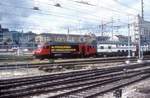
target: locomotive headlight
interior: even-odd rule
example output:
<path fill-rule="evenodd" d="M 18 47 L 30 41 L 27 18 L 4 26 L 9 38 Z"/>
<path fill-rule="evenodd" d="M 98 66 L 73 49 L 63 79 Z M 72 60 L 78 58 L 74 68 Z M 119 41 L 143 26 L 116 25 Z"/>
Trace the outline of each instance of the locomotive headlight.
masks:
<path fill-rule="evenodd" d="M 42 52 L 42 49 L 39 49 L 38 52 Z"/>
<path fill-rule="evenodd" d="M 38 49 L 34 52 L 36 53 L 40 53 L 42 50 L 43 49 Z"/>

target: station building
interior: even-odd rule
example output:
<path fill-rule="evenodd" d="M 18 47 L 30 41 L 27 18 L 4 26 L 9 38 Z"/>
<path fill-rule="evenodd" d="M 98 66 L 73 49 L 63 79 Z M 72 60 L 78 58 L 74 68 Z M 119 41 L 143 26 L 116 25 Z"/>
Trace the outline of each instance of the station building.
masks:
<path fill-rule="evenodd" d="M 85 35 L 78 35 L 68 34 L 70 35 L 66 34 L 68 35 L 64 34 L 59 34 L 45 33 L 40 33 L 42 34 L 38 34 L 35 38 L 36 43 L 40 44 L 45 43 L 50 41 L 55 42 L 83 42 L 90 43 L 95 40 L 96 40 L 96 37 L 95 36 Z"/>
<path fill-rule="evenodd" d="M 131 38 L 132 42 L 137 43 L 138 43 L 139 37 L 139 31 L 141 36 L 141 41 L 142 45 L 150 45 L 150 21 L 143 20 L 140 16 L 137 16 L 135 19 L 135 20 L 131 26 L 130 25 L 131 29 L 132 32 L 131 33 Z"/>

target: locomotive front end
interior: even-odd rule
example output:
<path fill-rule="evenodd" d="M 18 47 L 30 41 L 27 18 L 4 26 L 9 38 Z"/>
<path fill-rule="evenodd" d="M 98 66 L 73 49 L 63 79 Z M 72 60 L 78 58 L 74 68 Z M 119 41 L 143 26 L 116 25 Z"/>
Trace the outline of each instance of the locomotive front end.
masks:
<path fill-rule="evenodd" d="M 43 60 L 43 59 L 47 58 L 47 60 L 50 56 L 50 49 L 48 45 L 41 45 L 43 46 L 39 46 L 36 50 L 33 51 L 33 56 L 34 54 L 35 58 Z"/>

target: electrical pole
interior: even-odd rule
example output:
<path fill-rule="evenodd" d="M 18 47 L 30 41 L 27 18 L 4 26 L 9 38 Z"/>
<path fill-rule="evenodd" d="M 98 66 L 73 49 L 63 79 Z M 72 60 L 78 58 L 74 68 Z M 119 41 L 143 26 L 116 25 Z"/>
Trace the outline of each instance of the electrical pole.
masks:
<path fill-rule="evenodd" d="M 67 41 L 66 39 L 67 43 L 69 40 L 69 36 L 70 30 L 68 26 L 67 31 Z"/>
<path fill-rule="evenodd" d="M 138 15 L 138 21 L 139 31 L 138 29 L 139 34 L 138 45 L 139 50 L 138 48 L 138 55 L 139 59 L 138 62 L 141 62 L 141 58 L 142 60 L 141 56 L 142 52 L 141 54 L 141 32 L 142 34 L 141 30 L 142 32 L 141 27 L 141 22 L 142 24 L 140 15 Z"/>
<path fill-rule="evenodd" d="M 130 42 L 131 42 L 130 32 L 130 28 L 129 19 L 129 15 L 128 18 L 128 60 L 126 62 L 128 65 L 130 63 L 131 51 L 131 46 Z"/>
<path fill-rule="evenodd" d="M 141 0 L 141 16 L 144 21 L 144 2 L 145 1 Z"/>
<path fill-rule="evenodd" d="M 130 33 L 130 24 L 128 24 L 128 58 L 132 57 L 131 56 L 131 51 L 130 53 L 131 49 L 130 46 L 131 48 L 130 44 L 131 40 Z"/>
<path fill-rule="evenodd" d="M 102 20 L 101 29 L 101 36 L 103 36 L 104 32 L 104 25 Z"/>
<path fill-rule="evenodd" d="M 114 25 L 113 21 L 114 22 L 113 17 L 112 16 L 112 40 L 113 42 L 113 38 L 114 34 L 113 35 L 114 31 L 113 29 Z"/>
<path fill-rule="evenodd" d="M 141 48 L 141 35 L 143 31 L 143 27 L 144 15 L 144 4 L 143 0 L 141 0 L 141 18 L 139 14 L 138 16 L 138 20 L 139 30 L 139 39 L 138 44 L 139 48 L 138 55 L 139 53 L 139 58 L 138 62 L 142 62 L 143 56 L 143 50 Z"/>

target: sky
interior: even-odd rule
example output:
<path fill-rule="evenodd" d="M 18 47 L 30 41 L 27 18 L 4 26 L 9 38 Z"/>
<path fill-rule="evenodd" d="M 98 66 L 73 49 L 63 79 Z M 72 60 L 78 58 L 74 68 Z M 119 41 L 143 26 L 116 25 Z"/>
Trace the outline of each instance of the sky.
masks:
<path fill-rule="evenodd" d="M 108 27 L 104 27 L 103 31 L 106 32 L 111 32 L 112 27 L 113 25 L 116 32 L 126 32 L 125 28 L 127 27 L 127 24 L 134 20 L 137 15 L 137 14 L 141 14 L 141 9 L 140 0 L 4 0 L 0 2 L 0 22 L 3 28 L 4 27 L 8 28 L 11 30 L 15 30 L 27 32 L 28 31 L 32 31 L 36 33 L 51 33 L 68 34 L 68 28 L 70 32 L 78 34 L 91 32 L 97 34 L 101 32 L 101 27 L 102 23 L 108 25 L 104 25 Z M 144 19 L 150 21 L 150 14 L 149 9 L 150 11 L 150 5 L 149 0 L 144 0 Z M 54 6 L 56 5 L 61 5 L 59 6 Z M 116 27 L 118 26 L 119 30 Z"/>

